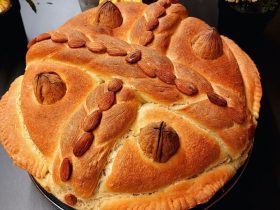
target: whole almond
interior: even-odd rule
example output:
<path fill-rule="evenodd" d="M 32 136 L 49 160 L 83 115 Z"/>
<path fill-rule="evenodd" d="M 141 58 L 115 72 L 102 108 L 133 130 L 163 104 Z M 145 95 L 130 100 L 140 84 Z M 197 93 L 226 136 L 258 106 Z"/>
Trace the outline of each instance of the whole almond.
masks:
<path fill-rule="evenodd" d="M 51 38 L 52 41 L 59 43 L 64 43 L 68 41 L 68 39 L 66 35 L 62 33 L 57 32 L 53 32 L 55 33 L 52 33 Z"/>
<path fill-rule="evenodd" d="M 91 52 L 96 53 L 104 53 L 108 50 L 106 48 L 102 43 L 94 41 L 95 42 L 90 42 L 86 43 L 86 46 Z"/>
<path fill-rule="evenodd" d="M 36 37 L 36 41 L 38 42 L 52 38 L 50 37 L 52 36 L 48 33 L 43 33 L 41 34 Z"/>
<path fill-rule="evenodd" d="M 149 44 L 153 41 L 154 37 L 154 35 L 152 31 L 145 31 L 141 36 L 139 40 L 139 44 L 145 46 Z"/>
<path fill-rule="evenodd" d="M 105 111 L 111 108 L 111 107 L 114 103 L 115 100 L 115 96 L 114 92 L 110 91 L 108 91 L 97 97 L 97 102 L 98 106 L 101 111 Z"/>
<path fill-rule="evenodd" d="M 155 29 L 159 24 L 159 22 L 158 18 L 152 17 L 147 21 L 146 25 L 146 29 L 147 31 L 151 31 Z"/>
<path fill-rule="evenodd" d="M 152 78 L 156 77 L 156 73 L 155 72 L 157 68 L 152 63 L 148 62 L 147 61 L 142 59 L 143 60 L 141 60 L 137 63 L 138 65 L 144 73 L 148 76 Z"/>
<path fill-rule="evenodd" d="M 72 172 L 72 165 L 69 159 L 68 158 L 64 158 L 61 164 L 60 169 L 60 177 L 63 182 L 65 182 L 69 180 L 71 176 Z"/>
<path fill-rule="evenodd" d="M 113 92 L 117 92 L 121 90 L 122 88 L 122 81 L 119 79 L 115 79 L 111 80 L 108 84 L 108 90 Z"/>
<path fill-rule="evenodd" d="M 66 194 L 68 195 L 65 195 L 64 199 L 66 203 L 67 204 L 72 206 L 76 205 L 77 201 L 77 197 L 75 195 L 71 194 Z"/>
<path fill-rule="evenodd" d="M 126 56 L 127 54 L 127 52 L 123 49 L 116 47 L 111 47 L 107 49 L 107 53 L 112 56 Z"/>
<path fill-rule="evenodd" d="M 85 46 L 86 42 L 84 39 L 78 38 L 71 38 L 73 39 L 69 39 L 68 44 L 69 47 L 72 48 L 79 48 Z"/>
<path fill-rule="evenodd" d="M 98 110 L 97 110 L 93 112 L 84 119 L 83 126 L 82 126 L 84 131 L 87 132 L 91 132 L 96 128 L 97 128 L 101 120 L 102 116 L 102 112 Z"/>
<path fill-rule="evenodd" d="M 84 133 L 83 133 L 75 143 L 73 149 L 73 153 L 76 157 L 80 157 L 89 149 L 92 144 L 94 137 L 94 135 L 92 133 L 86 132 Z"/>
<path fill-rule="evenodd" d="M 114 28 L 121 26 L 123 19 L 122 15 L 120 11 L 116 5 L 110 1 L 105 1 L 102 5 L 101 4 L 97 13 L 96 20 L 97 24 L 108 27 L 113 29 Z"/>
<path fill-rule="evenodd" d="M 133 64 L 138 62 L 141 58 L 141 51 L 139 50 L 135 50 L 131 52 L 126 56 L 125 60 L 129 63 Z"/>
<path fill-rule="evenodd" d="M 221 96 L 213 92 L 208 92 L 207 94 L 208 98 L 210 101 L 211 102 L 216 105 L 223 107 L 226 107 L 227 105 L 227 101 Z"/>
<path fill-rule="evenodd" d="M 162 81 L 167 84 L 169 84 L 174 85 L 175 83 L 176 76 L 172 73 L 172 72 L 161 69 L 157 69 L 156 72 L 155 71 L 157 77 Z"/>
<path fill-rule="evenodd" d="M 175 82 L 177 89 L 183 93 L 189 96 L 190 96 L 194 95 L 198 93 L 198 89 L 197 88 L 193 83 L 186 80 L 180 79 L 176 79 Z"/>

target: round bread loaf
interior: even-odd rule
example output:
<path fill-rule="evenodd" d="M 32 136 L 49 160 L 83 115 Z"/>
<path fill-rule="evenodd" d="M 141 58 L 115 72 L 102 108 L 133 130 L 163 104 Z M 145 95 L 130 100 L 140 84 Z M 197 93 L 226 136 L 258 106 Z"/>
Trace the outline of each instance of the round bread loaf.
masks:
<path fill-rule="evenodd" d="M 186 9 L 179 3 L 172 4 L 169 0 L 160 0 L 149 5 L 138 3 L 120 3 L 114 4 L 108 1 L 71 19 L 58 29 L 37 36 L 28 44 L 27 63 L 25 74 L 14 81 L 9 90 L 2 98 L 0 104 L 0 137 L 2 145 L 12 158 L 15 164 L 32 174 L 43 187 L 62 201 L 78 209 L 180 209 L 184 210 L 206 202 L 233 176 L 246 159 L 250 150 L 259 112 L 262 91 L 258 72 L 253 62 L 233 41 L 219 34 L 216 30 L 197 18 L 189 17 Z"/>

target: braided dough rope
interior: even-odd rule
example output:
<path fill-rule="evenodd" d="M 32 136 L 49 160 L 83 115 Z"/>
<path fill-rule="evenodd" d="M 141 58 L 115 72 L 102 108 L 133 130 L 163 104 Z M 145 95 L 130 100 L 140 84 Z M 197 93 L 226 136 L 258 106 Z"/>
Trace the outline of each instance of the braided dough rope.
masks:
<path fill-rule="evenodd" d="M 5 120 L 0 123 L 0 136 L 1 142 L 16 164 L 35 176 L 42 186 L 63 201 L 79 209 L 188 209 L 205 202 L 232 177 L 246 159 L 250 149 L 260 106 L 261 88 L 259 76 L 255 65 L 245 53 L 229 39 L 219 35 L 217 31 L 200 20 L 188 16 L 185 8 L 179 4 L 172 4 L 167 0 L 161 0 L 150 5 L 131 3 L 119 3 L 115 5 L 110 2 L 106 2 L 98 7 L 87 11 L 75 17 L 56 30 L 42 34 L 32 40 L 28 46 L 26 74 L 16 80 L 0 102 L 0 117 Z"/>

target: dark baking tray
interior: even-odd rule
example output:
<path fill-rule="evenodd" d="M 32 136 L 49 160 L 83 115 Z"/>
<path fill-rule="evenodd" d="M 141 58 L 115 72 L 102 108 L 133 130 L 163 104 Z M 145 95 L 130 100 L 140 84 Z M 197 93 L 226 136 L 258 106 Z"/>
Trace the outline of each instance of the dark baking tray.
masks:
<path fill-rule="evenodd" d="M 56 207 L 61 210 L 75 210 L 75 209 L 65 204 L 58 199 L 53 195 L 52 194 L 47 192 L 36 180 L 32 175 L 29 175 L 32 181 L 36 187 L 46 199 Z"/>
<path fill-rule="evenodd" d="M 222 199 L 237 183 L 240 178 L 244 172 L 248 164 L 251 155 L 252 149 L 252 147 L 249 152 L 248 157 L 244 164 L 240 167 L 235 175 L 217 192 L 207 203 L 201 204 L 192 209 L 193 210 L 205 210 L 209 209 Z M 32 181 L 40 192 L 42 193 L 44 197 L 48 200 L 55 206 L 59 209 L 62 210 L 73 210 L 75 209 L 63 203 L 50 193 L 49 193 L 45 190 L 40 185 L 31 174 L 30 177 Z"/>

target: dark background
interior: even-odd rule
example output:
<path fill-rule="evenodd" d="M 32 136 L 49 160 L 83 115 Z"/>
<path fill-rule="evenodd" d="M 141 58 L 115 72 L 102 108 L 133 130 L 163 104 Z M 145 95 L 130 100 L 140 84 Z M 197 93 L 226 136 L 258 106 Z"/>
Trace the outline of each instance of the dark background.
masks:
<path fill-rule="evenodd" d="M 248 165 L 243 175 L 235 187 L 217 204 L 210 209 L 219 210 L 234 210 L 238 209 L 259 210 L 280 210 L 280 146 L 279 142 L 280 114 L 280 53 L 279 49 L 280 45 L 280 9 L 268 15 L 257 15 L 241 14 L 231 9 L 222 1 L 210 3 L 208 8 L 202 8 L 201 1 L 195 0 L 188 0 L 185 4 L 187 5 L 191 16 L 197 16 L 217 27 L 220 33 L 225 35 L 236 41 L 251 57 L 255 62 L 261 74 L 263 89 L 263 94 L 262 105 L 259 122 L 255 137 L 255 142 L 252 154 Z M 13 80 L 24 72 L 27 39 L 19 11 L 20 9 L 18 2 L 15 1 L 11 10 L 5 14 L 0 16 L 0 97 L 4 94 Z M 0 209 L 6 210 L 5 205 L 0 198 L 1 204 Z M 212 21 L 218 10 L 218 21 Z M 0 178 L 0 186 L 5 184 Z M 12 192 L 18 189 L 6 189 Z M 51 209 L 46 206 L 39 209 Z"/>

